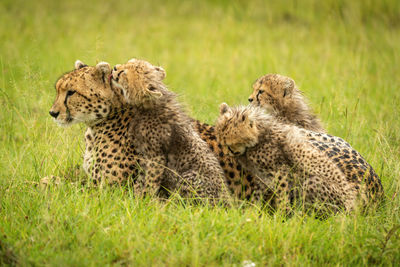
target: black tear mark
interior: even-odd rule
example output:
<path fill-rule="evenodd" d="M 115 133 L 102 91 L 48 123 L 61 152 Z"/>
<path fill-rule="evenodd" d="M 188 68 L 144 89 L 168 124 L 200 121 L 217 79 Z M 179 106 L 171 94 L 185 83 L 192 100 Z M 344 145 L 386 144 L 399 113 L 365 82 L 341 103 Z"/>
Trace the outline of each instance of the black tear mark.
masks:
<path fill-rule="evenodd" d="M 259 95 L 263 93 L 264 91 L 263 90 L 259 90 L 256 96 L 257 101 L 260 102 L 259 97 Z"/>
<path fill-rule="evenodd" d="M 68 97 L 73 95 L 76 91 L 74 90 L 69 90 L 68 89 L 67 94 Z"/>
<path fill-rule="evenodd" d="M 67 94 L 64 101 L 64 104 L 66 108 L 67 121 L 71 121 L 70 111 L 68 107 L 67 102 L 69 95 Z"/>

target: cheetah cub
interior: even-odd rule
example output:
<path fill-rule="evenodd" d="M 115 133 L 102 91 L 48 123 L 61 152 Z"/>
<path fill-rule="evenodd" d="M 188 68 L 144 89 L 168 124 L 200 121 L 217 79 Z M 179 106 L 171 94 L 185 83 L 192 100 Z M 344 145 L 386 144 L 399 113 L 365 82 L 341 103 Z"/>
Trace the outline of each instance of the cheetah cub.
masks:
<path fill-rule="evenodd" d="M 271 115 L 265 113 L 261 108 L 253 106 L 231 108 L 223 102 L 220 106 L 220 114 L 216 126 L 217 138 L 222 145 L 227 147 L 231 154 L 235 155 L 241 164 L 260 177 L 266 185 L 274 191 L 276 196 L 273 205 L 285 204 L 290 202 L 303 203 L 307 209 L 313 207 L 323 210 L 327 209 L 334 211 L 343 209 L 347 211 L 354 209 L 360 199 L 365 202 L 377 200 L 383 193 L 380 179 L 372 168 L 357 151 L 341 138 L 300 128 L 291 124 L 284 124 Z"/>
<path fill-rule="evenodd" d="M 312 111 L 307 101 L 300 90 L 296 87 L 294 80 L 285 76 L 277 74 L 267 74 L 257 79 L 253 86 L 253 92 L 248 99 L 251 105 L 258 106 L 264 108 L 282 122 L 296 125 L 302 128 L 318 132 L 326 132 L 317 116 Z"/>
<path fill-rule="evenodd" d="M 184 197 L 190 197 L 195 196 L 203 199 L 212 199 L 212 203 L 227 196 L 223 172 L 216 158 L 205 143 L 194 130 L 191 121 L 182 109 L 175 94 L 167 89 L 162 81 L 166 75 L 165 71 L 160 67 L 154 66 L 145 60 L 131 59 L 128 63 L 115 66 L 110 77 L 115 88 L 122 91 L 126 102 L 135 109 L 131 124 L 130 134 L 132 135 L 133 143 L 140 155 L 144 159 L 142 164 L 143 172 L 138 178 L 135 191 L 139 193 L 157 194 L 161 188 L 166 188 L 169 192 L 178 191 Z"/>

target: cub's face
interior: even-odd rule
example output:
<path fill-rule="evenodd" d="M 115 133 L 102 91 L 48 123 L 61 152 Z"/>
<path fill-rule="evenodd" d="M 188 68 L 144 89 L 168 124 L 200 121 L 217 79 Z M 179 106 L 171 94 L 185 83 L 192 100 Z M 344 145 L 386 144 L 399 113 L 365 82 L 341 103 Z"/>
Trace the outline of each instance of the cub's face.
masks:
<path fill-rule="evenodd" d="M 72 124 L 82 122 L 86 124 L 94 124 L 104 119 L 109 113 L 112 105 L 111 100 L 114 95 L 109 83 L 108 77 L 111 72 L 111 68 L 109 64 L 104 62 L 97 64 L 95 67 L 86 65 L 79 61 L 75 62 L 75 70 L 63 75 L 56 83 L 56 90 L 57 94 L 53 105 L 50 110 L 50 115 L 54 118 L 55 122 L 61 126 L 68 126 Z"/>
<path fill-rule="evenodd" d="M 268 111 L 272 111 L 279 107 L 282 102 L 291 97 L 295 88 L 295 83 L 291 78 L 277 74 L 267 74 L 257 79 L 253 86 L 253 92 L 248 99 L 251 105 L 260 106 Z"/>
<path fill-rule="evenodd" d="M 142 105 L 152 101 L 162 96 L 162 91 L 164 88 L 162 81 L 166 75 L 165 71 L 161 67 L 155 66 L 144 60 L 132 59 L 125 64 L 116 65 L 112 70 L 111 79 L 113 86 L 122 89 L 126 101 L 131 104 Z"/>
<path fill-rule="evenodd" d="M 252 147 L 257 144 L 259 132 L 255 123 L 249 118 L 249 114 L 244 111 L 243 107 L 231 108 L 226 104 L 224 103 L 220 105 L 220 114 L 216 126 L 217 140 L 221 145 L 225 146 L 231 155 L 237 156 L 241 155 L 245 153 L 247 148 Z"/>

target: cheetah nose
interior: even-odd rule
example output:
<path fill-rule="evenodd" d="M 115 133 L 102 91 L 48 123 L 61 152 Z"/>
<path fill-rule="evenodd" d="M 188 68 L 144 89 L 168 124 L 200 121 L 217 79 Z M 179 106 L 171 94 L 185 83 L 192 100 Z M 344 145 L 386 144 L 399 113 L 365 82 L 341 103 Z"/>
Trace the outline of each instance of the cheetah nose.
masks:
<path fill-rule="evenodd" d="M 250 103 L 253 102 L 253 98 L 248 98 L 248 100 Z"/>
<path fill-rule="evenodd" d="M 53 118 L 57 118 L 60 112 L 57 112 L 49 111 L 49 113 Z"/>

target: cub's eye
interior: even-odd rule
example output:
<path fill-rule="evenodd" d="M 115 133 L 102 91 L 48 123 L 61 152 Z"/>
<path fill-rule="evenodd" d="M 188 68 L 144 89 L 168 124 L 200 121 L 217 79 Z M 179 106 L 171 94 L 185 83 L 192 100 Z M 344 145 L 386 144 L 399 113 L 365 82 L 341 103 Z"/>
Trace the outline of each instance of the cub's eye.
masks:
<path fill-rule="evenodd" d="M 151 91 L 156 91 L 156 88 L 155 87 L 151 85 L 151 87 L 150 85 L 148 89 Z"/>
<path fill-rule="evenodd" d="M 259 90 L 258 94 L 260 94 L 264 93 L 264 90 Z"/>
<path fill-rule="evenodd" d="M 67 96 L 69 96 L 73 95 L 76 91 L 74 90 L 68 90 L 67 92 Z"/>

